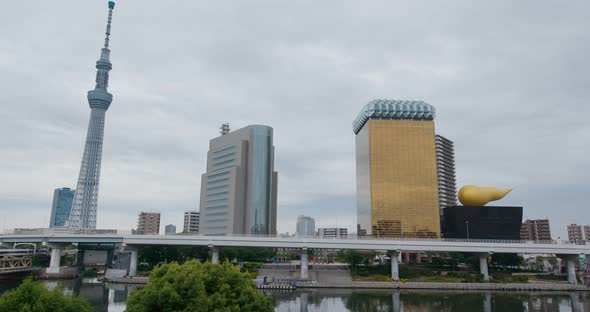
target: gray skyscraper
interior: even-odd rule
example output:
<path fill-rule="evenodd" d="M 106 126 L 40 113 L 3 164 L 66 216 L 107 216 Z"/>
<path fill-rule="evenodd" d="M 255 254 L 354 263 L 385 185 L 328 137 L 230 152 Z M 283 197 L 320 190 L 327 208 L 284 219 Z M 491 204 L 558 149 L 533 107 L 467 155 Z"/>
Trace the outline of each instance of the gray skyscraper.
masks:
<path fill-rule="evenodd" d="M 204 235 L 219 234 L 276 234 L 277 200 L 277 174 L 274 170 L 274 158 L 273 131 L 271 127 L 260 125 L 253 125 L 231 132 L 223 132 L 221 136 L 211 140 L 207 160 L 207 172 L 202 175 L 200 206 L 200 218 L 199 233 Z"/>
<path fill-rule="evenodd" d="M 115 4 L 113 1 L 109 1 L 108 6 L 109 9 L 104 46 L 101 51 L 100 59 L 96 63 L 97 72 L 96 77 L 96 84 L 94 90 L 89 91 L 87 97 L 91 111 L 84 151 L 80 169 L 77 187 L 74 198 L 72 209 L 67 222 L 67 227 L 78 228 L 87 228 L 96 229 L 97 208 L 102 152 L 105 118 L 106 112 L 112 101 L 112 95 L 107 92 L 109 75 L 111 69 L 109 43 L 112 15 Z"/>
<path fill-rule="evenodd" d="M 58 227 L 63 227 L 69 217 L 72 206 L 75 190 L 68 188 L 62 188 L 58 189 L 55 189 L 54 192 L 52 208 L 49 227 L 51 228 Z"/>
<path fill-rule="evenodd" d="M 315 220 L 312 218 L 308 216 L 303 215 L 299 215 L 297 219 L 296 227 L 297 227 L 296 231 L 298 236 L 303 236 L 305 237 L 310 236 L 314 236 L 315 234 Z"/>
<path fill-rule="evenodd" d="M 456 182 L 455 167 L 454 144 L 453 142 L 440 135 L 435 135 L 437 175 L 438 183 L 438 190 L 440 211 L 441 215 L 444 208 L 454 206 L 457 204 L 456 197 Z"/>

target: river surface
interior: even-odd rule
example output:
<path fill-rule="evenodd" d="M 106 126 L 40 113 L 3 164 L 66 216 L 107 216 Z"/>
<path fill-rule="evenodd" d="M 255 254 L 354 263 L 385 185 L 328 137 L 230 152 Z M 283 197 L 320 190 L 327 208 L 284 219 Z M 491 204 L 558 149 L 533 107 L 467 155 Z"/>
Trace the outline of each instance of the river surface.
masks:
<path fill-rule="evenodd" d="M 292 292 L 269 292 L 265 294 L 273 297 L 276 311 L 302 312 L 308 311 L 384 311 L 427 312 L 433 311 L 464 312 L 484 311 L 489 312 L 562 311 L 585 312 L 590 310 L 590 292 L 475 292 L 453 291 L 413 291 L 332 289 L 300 289 Z M 76 280 L 45 281 L 48 288 L 59 286 L 67 293 L 74 293 L 79 294 L 91 303 L 95 311 L 124 311 L 129 292 L 139 287 L 134 285 L 99 283 L 91 279 Z M 9 283 L 1 282 L 0 287 L 0 293 L 16 287 L 19 283 Z"/>

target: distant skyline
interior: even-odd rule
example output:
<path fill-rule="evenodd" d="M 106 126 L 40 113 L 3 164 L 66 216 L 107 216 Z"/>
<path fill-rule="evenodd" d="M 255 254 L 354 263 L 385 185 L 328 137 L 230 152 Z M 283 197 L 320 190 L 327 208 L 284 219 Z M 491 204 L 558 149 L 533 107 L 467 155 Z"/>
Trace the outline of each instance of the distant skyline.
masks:
<path fill-rule="evenodd" d="M 110 92 L 116 95 L 108 114 L 103 154 L 97 228 L 135 228 L 139 211 L 161 211 L 163 224 L 183 225 L 184 211 L 199 209 L 200 174 L 205 171 L 208 142 L 227 121 L 234 130 L 251 124 L 265 124 L 274 128 L 275 168 L 280 173 L 278 189 L 278 232 L 294 232 L 297 215 L 313 216 L 318 227 L 347 227 L 352 233 L 356 228 L 355 169 L 353 121 L 361 106 L 376 98 L 426 101 L 437 109 L 436 132 L 455 142 L 457 185 L 473 184 L 515 188 L 499 205 L 524 205 L 524 219 L 550 218 L 553 238 L 567 239 L 568 223 L 590 224 L 586 195 L 590 185 L 590 144 L 590 101 L 587 52 L 590 48 L 590 22 L 586 16 L 590 6 L 589 1 L 548 2 L 518 1 L 426 3 L 333 1 L 321 2 L 260 1 L 225 3 L 194 1 L 163 5 L 161 1 L 126 0 L 117 2 L 116 29 L 111 38 L 113 69 L 110 73 Z M 54 188 L 75 188 L 88 120 L 87 90 L 93 87 L 98 46 L 102 43 L 106 1 L 83 1 L 65 0 L 58 3 L 10 1 L 2 7 L 6 13 L 0 21 L 0 84 L 4 85 L 0 149 L 0 227 L 48 227 Z"/>

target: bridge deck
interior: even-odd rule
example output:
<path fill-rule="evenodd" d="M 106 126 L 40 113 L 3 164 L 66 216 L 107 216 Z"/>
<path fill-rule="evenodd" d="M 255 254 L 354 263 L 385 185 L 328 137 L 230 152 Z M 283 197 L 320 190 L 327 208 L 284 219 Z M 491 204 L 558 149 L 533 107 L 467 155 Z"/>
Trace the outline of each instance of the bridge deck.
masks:
<path fill-rule="evenodd" d="M 82 243 L 93 244 L 160 245 L 234 247 L 263 247 L 286 248 L 333 249 L 384 250 L 419 251 L 464 252 L 484 253 L 488 252 L 497 253 L 514 253 L 576 255 L 590 254 L 590 245 L 562 244 L 547 242 L 495 240 L 428 239 L 400 239 L 353 236 L 343 239 L 325 239 L 314 237 L 246 236 L 159 235 L 101 234 L 42 233 L 38 234 L 0 234 L 0 243 L 20 243 L 24 242 L 33 243 L 60 244 Z"/>

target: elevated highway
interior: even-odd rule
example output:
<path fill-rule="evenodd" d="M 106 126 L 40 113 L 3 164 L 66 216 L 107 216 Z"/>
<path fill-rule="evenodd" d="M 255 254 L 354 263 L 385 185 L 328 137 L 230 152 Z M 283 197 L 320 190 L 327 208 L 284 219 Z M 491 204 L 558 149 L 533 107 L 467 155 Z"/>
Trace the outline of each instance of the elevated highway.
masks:
<path fill-rule="evenodd" d="M 394 281 L 398 279 L 398 265 L 396 255 L 403 251 L 426 252 L 465 252 L 478 254 L 480 261 L 480 271 L 487 279 L 487 260 L 489 255 L 495 253 L 555 254 L 567 260 L 567 264 L 571 282 L 575 281 L 575 261 L 581 256 L 590 255 L 590 245 L 563 244 L 547 241 L 540 242 L 534 241 L 445 239 L 415 239 L 388 238 L 365 236 L 355 236 L 351 235 L 345 238 L 329 239 L 313 237 L 292 237 L 253 235 L 217 236 L 187 235 L 135 235 L 127 231 L 44 229 L 26 232 L 10 231 L 0 235 L 0 243 L 4 244 L 25 243 L 40 243 L 52 247 L 52 263 L 59 262 L 59 255 L 55 252 L 60 252 L 61 246 L 74 243 L 91 244 L 120 244 L 125 245 L 132 250 L 132 275 L 137 261 L 137 247 L 155 245 L 196 246 L 209 246 L 212 251 L 212 262 L 218 262 L 218 247 L 256 247 L 301 249 L 302 257 L 302 276 L 307 276 L 307 249 L 344 249 L 367 250 L 383 250 L 392 252 L 392 277 Z"/>

